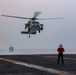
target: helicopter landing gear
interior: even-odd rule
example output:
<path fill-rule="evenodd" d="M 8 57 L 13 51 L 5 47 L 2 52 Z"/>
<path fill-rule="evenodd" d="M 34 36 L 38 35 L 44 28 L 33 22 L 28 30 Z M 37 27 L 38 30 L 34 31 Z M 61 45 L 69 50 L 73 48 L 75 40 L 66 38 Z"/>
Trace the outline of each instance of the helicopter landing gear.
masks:
<path fill-rule="evenodd" d="M 29 37 L 30 39 L 30 34 Z"/>
<path fill-rule="evenodd" d="M 40 33 L 40 30 L 37 31 Z"/>
<path fill-rule="evenodd" d="M 30 35 L 29 33 L 29 37 L 30 39 Z"/>

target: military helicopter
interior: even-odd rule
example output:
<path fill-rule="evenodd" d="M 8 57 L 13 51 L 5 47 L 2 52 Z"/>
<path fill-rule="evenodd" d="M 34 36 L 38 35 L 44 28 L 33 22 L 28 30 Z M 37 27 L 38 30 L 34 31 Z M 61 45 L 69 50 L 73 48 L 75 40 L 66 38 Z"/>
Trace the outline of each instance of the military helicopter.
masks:
<path fill-rule="evenodd" d="M 56 19 L 64 19 L 66 17 L 54 18 L 42 18 L 40 19 L 36 17 L 38 16 L 42 13 L 40 12 L 35 12 L 33 17 L 32 18 L 20 17 L 16 16 L 4 15 L 0 15 L 2 16 L 15 18 L 25 19 L 29 19 L 29 20 L 25 25 L 25 30 L 27 29 L 27 31 L 23 31 L 21 31 L 21 34 L 29 34 L 29 39 L 31 34 L 36 34 L 38 30 L 39 34 L 43 29 L 43 24 L 42 24 L 36 20 L 47 20 L 51 19 L 49 20 Z"/>

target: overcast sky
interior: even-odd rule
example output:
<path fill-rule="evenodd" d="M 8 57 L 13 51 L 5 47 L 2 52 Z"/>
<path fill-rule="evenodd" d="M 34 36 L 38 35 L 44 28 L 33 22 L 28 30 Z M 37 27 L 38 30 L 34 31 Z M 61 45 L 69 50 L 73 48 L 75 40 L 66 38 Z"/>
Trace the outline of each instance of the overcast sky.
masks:
<path fill-rule="evenodd" d="M 62 43 L 65 49 L 76 49 L 76 0 L 0 0 L 0 15 L 5 14 L 5 15 L 9 15 L 25 17 L 33 17 L 34 12 L 36 11 L 43 12 L 37 17 L 40 18 L 48 18 L 63 17 L 67 17 L 64 19 L 52 20 L 48 20 L 38 21 L 43 24 L 44 24 L 44 30 L 40 33 L 35 34 L 37 35 L 31 35 L 31 38 L 28 38 L 28 35 L 21 34 L 21 30 L 22 31 L 24 30 L 24 26 L 26 25 L 23 25 L 29 21 L 27 20 L 26 20 L 15 18 L 4 17 L 0 16 L 0 49 L 9 49 L 7 48 L 11 45 L 15 47 L 17 49 L 56 49 L 58 47 L 60 43 Z"/>

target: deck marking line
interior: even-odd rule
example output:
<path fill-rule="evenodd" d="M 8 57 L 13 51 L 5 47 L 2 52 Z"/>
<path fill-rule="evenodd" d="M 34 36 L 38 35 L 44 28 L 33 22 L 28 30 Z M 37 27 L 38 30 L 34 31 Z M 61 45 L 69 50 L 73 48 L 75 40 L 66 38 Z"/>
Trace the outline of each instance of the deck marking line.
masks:
<path fill-rule="evenodd" d="M 7 59 L 3 58 L 0 58 L 0 60 L 6 61 L 12 63 L 20 65 L 25 66 L 32 68 L 33 68 L 44 71 L 51 73 L 60 75 L 62 74 L 66 75 L 64 74 L 68 74 L 69 73 L 65 71 L 61 71 L 54 69 L 48 68 L 41 66 L 30 64 L 18 61 L 14 60 Z"/>
<path fill-rule="evenodd" d="M 63 58 L 65 59 L 76 60 L 76 58 Z"/>
<path fill-rule="evenodd" d="M 64 59 L 75 60 L 76 60 L 76 58 L 65 58 L 64 56 Z M 51 57 L 54 58 L 58 58 L 54 56 L 53 56 Z M 47 56 L 44 56 L 50 58 L 52 58 L 48 56 Z"/>

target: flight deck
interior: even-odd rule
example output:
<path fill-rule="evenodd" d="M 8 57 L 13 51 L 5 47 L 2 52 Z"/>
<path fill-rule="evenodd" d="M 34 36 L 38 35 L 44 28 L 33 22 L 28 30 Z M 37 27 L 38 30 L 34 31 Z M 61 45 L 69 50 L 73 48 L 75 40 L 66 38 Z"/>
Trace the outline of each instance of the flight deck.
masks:
<path fill-rule="evenodd" d="M 55 54 L 44 54 L 40 55 L 39 54 L 35 55 L 1 55 L 0 58 L 0 75 L 76 75 L 76 54 L 65 54 L 64 57 L 64 65 L 60 63 L 58 66 L 57 61 L 57 55 Z"/>

